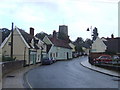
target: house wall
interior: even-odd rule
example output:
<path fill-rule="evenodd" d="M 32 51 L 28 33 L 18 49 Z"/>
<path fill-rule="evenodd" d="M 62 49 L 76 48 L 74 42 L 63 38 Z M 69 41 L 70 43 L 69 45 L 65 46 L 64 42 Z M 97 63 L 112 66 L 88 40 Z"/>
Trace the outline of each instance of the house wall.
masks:
<path fill-rule="evenodd" d="M 72 52 L 75 52 L 75 45 L 74 45 L 71 43 L 69 43 L 69 45 L 72 49 Z"/>
<path fill-rule="evenodd" d="M 49 40 L 47 36 L 45 36 L 43 40 L 46 44 L 52 44 L 50 40 Z"/>
<path fill-rule="evenodd" d="M 73 58 L 72 57 L 72 50 L 70 49 L 60 47 L 52 46 L 49 52 L 49 58 L 51 58 L 51 53 L 53 58 L 53 59 L 60 60 L 65 60 Z M 68 54 L 68 59 L 67 56 L 67 52 Z"/>
<path fill-rule="evenodd" d="M 51 58 L 52 56 L 53 59 L 60 60 L 66 60 L 67 58 L 67 52 L 68 54 L 68 58 L 71 59 L 72 57 L 72 49 L 65 48 L 61 47 L 54 46 L 50 40 L 46 37 L 42 40 L 47 44 L 52 44 L 52 46 L 49 52 L 48 53 L 48 57 Z"/>
<path fill-rule="evenodd" d="M 35 64 L 37 59 L 37 50 L 33 49 L 31 49 L 29 50 L 30 56 L 29 54 L 30 64 Z"/>
<path fill-rule="evenodd" d="M 0 62 L 2 62 L 2 48 L 0 48 Z"/>
<path fill-rule="evenodd" d="M 2 42 L 2 32 L 0 30 L 0 46 Z"/>
<path fill-rule="evenodd" d="M 16 56 L 16 60 L 24 60 L 25 57 L 26 63 L 27 65 L 29 63 L 28 59 L 29 61 L 29 49 L 28 49 L 20 36 L 20 35 L 17 30 L 14 30 L 13 37 L 13 57 L 15 58 Z M 2 49 L 2 52 L 4 56 L 10 56 L 11 49 L 11 45 L 10 47 L 9 42 L 11 42 L 11 37 L 10 37 L 7 42 Z"/>
<path fill-rule="evenodd" d="M 97 38 L 92 45 L 92 47 L 91 52 L 96 53 L 94 52 L 100 53 L 101 52 L 105 52 L 106 48 L 106 46 L 100 38 Z"/>
<path fill-rule="evenodd" d="M 120 0 L 118 3 L 118 37 L 120 37 Z"/>

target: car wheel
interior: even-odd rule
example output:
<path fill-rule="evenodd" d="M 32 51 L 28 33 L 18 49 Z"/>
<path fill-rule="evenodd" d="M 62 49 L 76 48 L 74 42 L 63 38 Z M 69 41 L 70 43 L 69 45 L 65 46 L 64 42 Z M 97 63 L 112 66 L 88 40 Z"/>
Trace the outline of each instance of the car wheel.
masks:
<path fill-rule="evenodd" d="M 50 62 L 50 66 L 52 63 L 53 62 Z"/>

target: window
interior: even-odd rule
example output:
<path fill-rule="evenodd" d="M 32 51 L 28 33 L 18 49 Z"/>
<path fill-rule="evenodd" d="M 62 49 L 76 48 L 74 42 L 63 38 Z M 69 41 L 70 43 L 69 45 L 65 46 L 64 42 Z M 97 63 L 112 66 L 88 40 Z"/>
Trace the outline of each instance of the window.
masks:
<path fill-rule="evenodd" d="M 53 53 L 53 57 L 55 57 L 55 53 Z"/>
<path fill-rule="evenodd" d="M 40 59 L 40 55 L 38 55 L 38 62 Z"/>
<path fill-rule="evenodd" d="M 8 42 L 8 45 L 11 46 L 11 42 Z"/>
<path fill-rule="evenodd" d="M 58 57 L 58 53 L 56 51 L 56 57 Z"/>
<path fill-rule="evenodd" d="M 50 57 L 52 57 L 52 53 L 50 53 Z"/>

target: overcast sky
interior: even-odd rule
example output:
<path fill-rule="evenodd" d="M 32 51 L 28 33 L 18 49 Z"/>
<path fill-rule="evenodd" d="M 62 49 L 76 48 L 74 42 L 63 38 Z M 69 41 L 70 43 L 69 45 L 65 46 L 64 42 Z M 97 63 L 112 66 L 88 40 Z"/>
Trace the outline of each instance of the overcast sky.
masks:
<path fill-rule="evenodd" d="M 110 37 L 112 33 L 117 37 L 118 35 L 118 1 L 120 0 L 1 0 L 0 3 L 0 28 L 6 28 L 11 29 L 11 23 L 14 22 L 15 26 L 16 26 L 23 29 L 27 32 L 29 32 L 29 27 L 31 27 L 35 28 L 35 34 L 40 32 L 42 31 L 47 33 L 50 34 L 55 30 L 58 31 L 59 27 L 59 25 L 63 25 L 64 24 L 68 26 L 69 34 L 71 40 L 75 40 L 78 37 L 83 37 L 83 39 L 90 38 L 91 38 L 91 32 L 87 32 L 86 29 L 91 27 L 92 25 L 92 28 L 96 27 L 98 28 L 99 36 L 100 37 Z"/>

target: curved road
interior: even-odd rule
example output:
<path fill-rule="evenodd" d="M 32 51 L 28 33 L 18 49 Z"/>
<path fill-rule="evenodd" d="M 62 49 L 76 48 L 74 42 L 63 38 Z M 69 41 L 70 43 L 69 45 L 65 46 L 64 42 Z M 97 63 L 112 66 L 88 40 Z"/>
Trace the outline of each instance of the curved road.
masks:
<path fill-rule="evenodd" d="M 116 77 L 109 76 L 104 74 L 93 71 L 86 68 L 81 65 L 80 66 L 80 62 L 87 59 L 87 57 L 81 57 L 79 58 L 67 61 L 59 61 L 50 65 L 43 65 L 32 70 L 31 70 L 25 75 L 26 81 L 30 88 L 118 88 L 118 81 L 115 81 Z"/>

